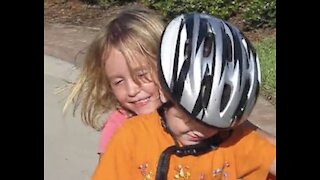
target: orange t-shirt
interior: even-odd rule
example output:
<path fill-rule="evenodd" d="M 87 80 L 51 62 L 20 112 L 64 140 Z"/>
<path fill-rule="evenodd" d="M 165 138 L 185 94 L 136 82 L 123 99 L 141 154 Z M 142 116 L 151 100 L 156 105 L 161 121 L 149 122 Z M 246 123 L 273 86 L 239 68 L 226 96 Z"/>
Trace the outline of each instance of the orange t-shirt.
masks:
<path fill-rule="evenodd" d="M 274 146 L 254 131 L 239 128 L 233 132 L 231 136 L 216 149 L 199 156 L 190 156 L 179 157 L 173 154 L 170 158 L 170 163 L 167 175 L 167 180 L 178 179 L 190 179 L 195 180 L 222 179 L 235 180 L 240 178 L 248 180 L 265 180 L 276 154 L 276 150 Z M 174 145 L 173 139 L 168 133 L 164 131 L 161 125 L 160 116 L 156 113 L 146 115 L 138 116 L 132 118 L 125 123 L 114 136 L 99 163 L 96 169 L 92 179 L 97 180 L 109 179 L 116 180 L 140 180 L 151 180 L 155 179 L 158 161 L 162 152 L 168 147 Z"/>

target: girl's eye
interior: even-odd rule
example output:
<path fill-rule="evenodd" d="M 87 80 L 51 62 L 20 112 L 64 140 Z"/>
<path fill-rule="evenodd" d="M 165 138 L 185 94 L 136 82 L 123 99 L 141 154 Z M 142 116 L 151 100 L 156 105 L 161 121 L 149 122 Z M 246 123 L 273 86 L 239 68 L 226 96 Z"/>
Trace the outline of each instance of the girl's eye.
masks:
<path fill-rule="evenodd" d="M 137 72 L 137 76 L 141 78 L 142 77 L 146 76 L 148 73 L 147 71 L 143 70 Z"/>
<path fill-rule="evenodd" d="M 138 75 L 140 77 L 142 77 L 146 75 L 148 73 L 144 72 L 139 72 Z"/>
<path fill-rule="evenodd" d="M 119 85 L 124 81 L 122 80 L 117 80 L 112 83 L 115 85 Z"/>
<path fill-rule="evenodd" d="M 135 74 L 136 77 L 135 78 L 136 80 L 144 83 L 149 82 L 150 82 L 151 76 L 151 75 L 150 71 L 149 71 L 145 69 L 140 69 L 136 71 Z"/>

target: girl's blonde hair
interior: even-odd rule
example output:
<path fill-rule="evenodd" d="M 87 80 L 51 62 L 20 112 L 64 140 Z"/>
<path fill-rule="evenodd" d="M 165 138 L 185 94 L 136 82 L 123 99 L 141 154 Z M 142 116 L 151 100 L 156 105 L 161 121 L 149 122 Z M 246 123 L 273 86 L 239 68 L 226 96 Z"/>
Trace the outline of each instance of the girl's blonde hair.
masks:
<path fill-rule="evenodd" d="M 118 50 L 123 54 L 127 61 L 131 74 L 135 77 L 133 74 L 132 63 L 137 63 L 140 65 L 144 65 L 150 73 L 151 77 L 150 81 L 157 82 L 156 73 L 157 69 L 156 64 L 156 60 L 160 42 L 161 35 L 163 31 L 164 27 L 163 21 L 160 15 L 153 11 L 140 6 L 135 5 L 130 7 L 123 7 L 115 10 L 108 16 L 106 24 L 101 31 L 90 45 L 78 80 L 73 86 L 70 94 L 68 97 L 63 110 L 65 112 L 68 106 L 72 103 L 74 103 L 73 114 L 75 112 L 79 105 L 81 105 L 81 118 L 84 123 L 98 130 L 101 129 L 101 124 L 99 120 L 102 114 L 115 108 L 119 105 L 117 100 L 113 93 L 105 73 L 104 66 L 104 62 L 108 56 L 111 49 L 114 48 Z M 144 56 L 147 62 L 141 62 L 141 58 L 135 58 L 136 55 L 140 55 Z"/>

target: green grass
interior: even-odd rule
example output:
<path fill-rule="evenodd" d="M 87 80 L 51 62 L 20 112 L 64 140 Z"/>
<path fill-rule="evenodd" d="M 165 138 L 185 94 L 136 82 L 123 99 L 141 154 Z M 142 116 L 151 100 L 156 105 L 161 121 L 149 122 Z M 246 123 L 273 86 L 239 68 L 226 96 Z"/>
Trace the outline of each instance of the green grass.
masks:
<path fill-rule="evenodd" d="M 274 36 L 263 39 L 261 42 L 253 43 L 256 49 L 259 56 L 261 71 L 261 80 L 262 82 L 261 89 L 260 93 L 268 99 L 272 104 L 276 104 L 276 38 L 277 37 Z"/>

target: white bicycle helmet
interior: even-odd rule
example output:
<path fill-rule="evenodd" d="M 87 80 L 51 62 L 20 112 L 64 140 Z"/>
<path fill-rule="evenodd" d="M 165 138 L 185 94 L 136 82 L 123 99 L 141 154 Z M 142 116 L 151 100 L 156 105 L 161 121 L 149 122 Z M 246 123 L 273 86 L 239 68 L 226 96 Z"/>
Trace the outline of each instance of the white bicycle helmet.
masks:
<path fill-rule="evenodd" d="M 173 19 L 167 26 L 162 36 L 160 48 L 159 61 L 159 77 L 162 88 L 165 93 L 169 95 L 171 99 L 190 115 L 208 125 L 220 128 L 229 128 L 239 124 L 248 118 L 256 102 L 259 93 L 260 79 L 260 70 L 258 57 L 250 42 L 246 39 L 239 29 L 227 22 L 215 17 L 209 15 L 198 13 L 190 13 L 181 15 Z"/>

